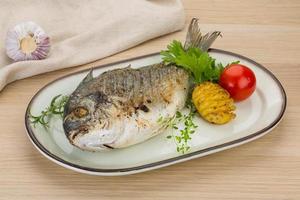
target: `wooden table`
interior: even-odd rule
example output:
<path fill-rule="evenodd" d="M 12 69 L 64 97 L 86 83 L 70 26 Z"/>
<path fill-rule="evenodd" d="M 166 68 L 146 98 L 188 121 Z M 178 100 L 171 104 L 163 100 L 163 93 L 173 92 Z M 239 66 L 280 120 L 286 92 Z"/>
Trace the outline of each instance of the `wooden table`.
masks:
<path fill-rule="evenodd" d="M 202 24 L 203 30 L 222 30 L 224 37 L 215 43 L 214 47 L 232 51 L 249 57 L 263 64 L 275 74 L 281 81 L 286 90 L 288 97 L 288 107 L 284 118 L 280 125 L 269 134 L 258 140 L 236 148 L 205 157 L 149 172 L 129 176 L 117 177 L 99 177 L 80 174 L 56 165 L 39 154 L 31 144 L 26 135 L 24 125 L 24 114 L 27 104 L 32 96 L 45 84 L 63 75 L 86 68 L 96 64 L 102 64 L 158 51 L 165 48 L 166 44 L 175 38 L 183 40 L 185 35 L 185 31 L 179 32 L 153 40 L 121 53 L 87 65 L 37 76 L 16 82 L 9 85 L 0 93 L 0 136 L 1 140 L 0 161 L 0 199 L 44 199 L 156 199 L 277 199 L 283 200 L 300 199 L 300 105 L 300 89 L 300 0 L 275 1 L 263 0 L 240 1 L 236 0 L 184 0 L 187 24 L 192 17 L 199 17 Z"/>

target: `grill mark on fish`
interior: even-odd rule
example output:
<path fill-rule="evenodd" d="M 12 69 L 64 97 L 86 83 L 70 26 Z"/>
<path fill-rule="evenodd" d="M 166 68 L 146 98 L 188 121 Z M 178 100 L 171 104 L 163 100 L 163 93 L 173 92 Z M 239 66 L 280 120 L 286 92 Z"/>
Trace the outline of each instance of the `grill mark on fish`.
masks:
<path fill-rule="evenodd" d="M 145 105 L 143 104 L 139 106 L 139 110 L 140 109 L 145 112 L 149 112 L 149 108 Z"/>
<path fill-rule="evenodd" d="M 156 85 L 158 81 L 157 74 L 155 70 L 151 70 L 151 77 L 153 77 L 152 80 L 152 85 Z M 158 96 L 158 93 L 160 88 L 157 88 L 153 87 L 152 90 L 154 91 L 153 96 Z"/>
<path fill-rule="evenodd" d="M 109 148 L 109 149 L 113 149 L 115 148 L 111 146 L 106 144 L 103 144 L 103 146 Z"/>
<path fill-rule="evenodd" d="M 152 80 L 151 70 L 148 70 L 148 75 L 149 73 L 148 77 L 149 75 L 149 81 L 150 89 L 150 93 L 148 97 L 147 98 L 146 102 L 147 101 L 149 100 L 149 96 L 150 97 L 153 95 L 153 87 L 151 87 L 152 83 L 153 83 Z"/>
<path fill-rule="evenodd" d="M 120 95 L 120 96 L 124 97 L 124 95 L 125 95 L 127 91 L 126 88 L 123 83 L 124 83 L 124 78 L 122 77 L 126 76 L 126 71 L 128 70 L 122 70 L 124 71 L 120 71 L 120 74 L 118 78 L 118 82 L 117 89 Z"/>
<path fill-rule="evenodd" d="M 124 80 L 126 80 L 126 88 L 128 88 L 129 95 L 128 96 L 127 101 L 128 101 L 133 98 L 134 90 L 134 74 L 132 70 L 127 71 L 129 72 L 128 74 L 129 78 Z"/>
<path fill-rule="evenodd" d="M 146 73 L 142 73 L 140 72 L 141 85 L 142 87 L 140 89 L 140 99 L 141 97 L 140 101 L 143 102 L 145 98 L 145 94 L 146 94 L 148 93 L 143 91 L 143 90 L 147 90 L 148 88 L 147 82 L 146 79 L 147 70 Z"/>
<path fill-rule="evenodd" d="M 137 75 L 138 71 L 132 71 L 133 73 L 133 77 L 134 79 L 132 80 L 135 80 L 135 84 L 133 84 L 133 91 L 132 98 L 130 99 L 135 99 L 135 95 L 139 86 L 138 87 L 139 81 L 137 79 Z"/>
<path fill-rule="evenodd" d="M 131 79 L 130 78 L 128 79 L 123 79 L 122 82 L 122 86 L 121 86 L 124 90 L 124 94 L 127 93 L 128 93 L 128 87 L 125 87 L 128 85 L 126 84 L 127 80 Z M 126 75 L 125 73 L 124 71 L 124 75 Z M 129 76 L 131 75 L 129 74 L 127 75 Z M 130 86 L 129 84 L 128 86 Z"/>

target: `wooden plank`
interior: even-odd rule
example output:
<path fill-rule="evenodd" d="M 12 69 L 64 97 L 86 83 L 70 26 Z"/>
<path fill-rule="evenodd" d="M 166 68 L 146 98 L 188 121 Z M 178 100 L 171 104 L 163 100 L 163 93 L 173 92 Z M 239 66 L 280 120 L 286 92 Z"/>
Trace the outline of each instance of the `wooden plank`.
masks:
<path fill-rule="evenodd" d="M 186 24 L 193 17 L 199 17 L 204 31 L 219 29 L 223 32 L 224 37 L 216 42 L 215 47 L 242 54 L 254 59 L 268 67 L 282 82 L 287 91 L 288 99 L 288 106 L 286 114 L 280 125 L 268 135 L 258 140 L 236 148 L 198 159 L 157 170 L 131 176 L 115 177 L 98 177 L 79 174 L 61 167 L 47 160 L 35 150 L 26 136 L 24 126 L 24 114 L 27 104 L 36 91 L 48 82 L 68 73 L 98 65 L 158 51 L 165 48 L 166 44 L 173 39 L 185 39 L 185 30 L 147 42 L 124 52 L 86 65 L 71 69 L 57 71 L 25 79 L 8 85 L 0 94 L 0 135 L 1 141 L 0 162 L 0 199 L 65 199 L 177 199 L 277 199 L 283 200 L 300 199 L 300 108 L 298 104 L 300 100 L 300 94 L 299 90 L 300 78 L 300 1 L 296 0 L 279 1 L 275 0 L 255 0 L 249 1 L 225 0 L 183 0 L 186 13 Z"/>

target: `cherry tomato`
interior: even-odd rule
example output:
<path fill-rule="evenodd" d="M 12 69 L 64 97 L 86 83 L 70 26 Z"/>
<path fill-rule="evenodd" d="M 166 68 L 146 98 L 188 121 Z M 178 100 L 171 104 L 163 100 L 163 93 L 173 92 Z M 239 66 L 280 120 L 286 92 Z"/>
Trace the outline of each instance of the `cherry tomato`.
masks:
<path fill-rule="evenodd" d="M 240 64 L 232 64 L 225 68 L 221 75 L 219 80 L 219 84 L 230 93 L 231 97 L 236 101 L 241 101 L 247 98 L 252 95 L 252 94 L 255 90 L 256 86 L 256 80 L 254 72 L 252 70 L 245 66 Z"/>

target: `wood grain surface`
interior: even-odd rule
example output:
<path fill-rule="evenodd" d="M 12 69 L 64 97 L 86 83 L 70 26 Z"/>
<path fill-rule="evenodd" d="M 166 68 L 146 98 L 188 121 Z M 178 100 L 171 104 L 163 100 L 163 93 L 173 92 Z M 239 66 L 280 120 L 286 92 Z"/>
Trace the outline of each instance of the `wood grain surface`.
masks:
<path fill-rule="evenodd" d="M 223 38 L 214 43 L 214 47 L 238 53 L 251 58 L 266 66 L 279 78 L 286 90 L 288 97 L 288 107 L 283 120 L 277 128 L 269 134 L 260 139 L 242 146 L 205 157 L 164 168 L 140 174 L 118 177 L 99 177 L 80 174 L 56 165 L 39 154 L 27 138 L 24 126 L 24 114 L 27 104 L 33 95 L 42 87 L 50 81 L 72 72 L 98 65 L 159 51 L 164 48 L 172 39 L 184 40 L 186 30 L 158 38 L 118 54 L 87 65 L 40 75 L 15 82 L 7 86 L 0 94 L 0 138 L 1 142 L 0 159 L 0 200 L 15 199 L 25 200 L 30 199 L 102 199 L 231 199 L 249 199 L 294 200 L 300 199 L 300 105 L 300 52 L 300 0 L 294 0 L 183 0 L 186 13 L 186 24 L 193 17 L 198 17 L 204 30 L 219 30 L 223 32 Z"/>

